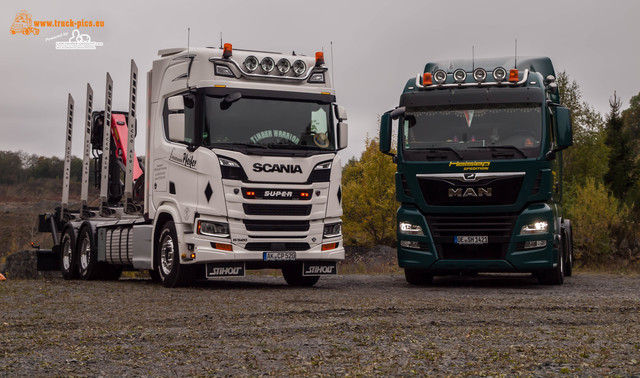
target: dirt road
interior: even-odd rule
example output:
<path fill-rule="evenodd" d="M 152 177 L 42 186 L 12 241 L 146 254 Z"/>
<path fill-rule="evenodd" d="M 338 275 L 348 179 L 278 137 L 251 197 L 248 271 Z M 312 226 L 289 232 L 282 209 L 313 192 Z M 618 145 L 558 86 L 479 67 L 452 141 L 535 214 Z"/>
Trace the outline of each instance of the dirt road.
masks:
<path fill-rule="evenodd" d="M 146 280 L 123 280 L 115 282 L 86 282 L 55 280 L 0 281 L 0 376 L 61 375 L 179 375 L 443 375 L 513 375 L 518 373 L 539 376 L 567 373 L 571 375 L 640 375 L 640 277 L 576 274 L 562 286 L 541 286 L 530 277 L 488 277 L 437 279 L 433 287 L 408 286 L 401 275 L 351 275 L 323 278 L 313 289 L 288 288 L 281 277 L 251 276 L 243 279 L 208 282 L 193 287 L 170 290 Z"/>

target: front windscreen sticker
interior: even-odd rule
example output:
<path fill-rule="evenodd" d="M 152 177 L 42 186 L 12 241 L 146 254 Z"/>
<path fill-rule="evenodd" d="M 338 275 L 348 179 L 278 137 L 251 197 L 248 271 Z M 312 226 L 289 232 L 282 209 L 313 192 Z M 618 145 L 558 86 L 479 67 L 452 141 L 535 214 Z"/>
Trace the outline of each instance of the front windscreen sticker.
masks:
<path fill-rule="evenodd" d="M 300 140 L 297 136 L 289 132 L 281 130 L 265 130 L 257 133 L 250 137 L 250 142 L 257 143 L 262 140 L 270 138 L 279 138 L 284 139 L 290 141 L 295 144 L 298 144 Z"/>
<path fill-rule="evenodd" d="M 463 170 L 489 170 L 490 162 L 474 161 L 468 161 L 466 162 L 449 162 L 449 167 L 453 166 L 463 168 Z"/>

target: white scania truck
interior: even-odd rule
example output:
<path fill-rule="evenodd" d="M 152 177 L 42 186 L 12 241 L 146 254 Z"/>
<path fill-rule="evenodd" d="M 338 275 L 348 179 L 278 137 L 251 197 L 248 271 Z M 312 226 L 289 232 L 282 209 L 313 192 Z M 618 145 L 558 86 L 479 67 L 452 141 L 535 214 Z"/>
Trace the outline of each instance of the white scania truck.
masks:
<path fill-rule="evenodd" d="M 322 275 L 337 274 L 337 262 L 344 259 L 341 226 L 341 161 L 336 151 L 347 147 L 346 111 L 337 104 L 322 53 L 315 53 L 315 57 L 233 49 L 229 43 L 220 48 L 180 48 L 161 50 L 148 75 L 146 149 L 144 164 L 136 156 L 133 148 L 136 129 L 137 68 L 132 60 L 128 113 L 111 110 L 113 82 L 107 73 L 105 111 L 93 112 L 93 92 L 87 84 L 86 116 L 81 204 L 80 210 L 69 210 L 69 174 L 74 103 L 70 94 L 67 121 L 65 171 L 61 206 L 53 213 L 40 215 L 39 230 L 52 233 L 54 248 L 50 251 L 38 251 L 39 270 L 60 269 L 65 279 L 118 279 L 123 270 L 147 270 L 166 287 L 175 287 L 192 280 L 217 277 L 244 276 L 246 269 L 280 268 L 289 285 L 312 286 Z M 86 206 L 91 158 L 95 160 L 96 185 L 100 190 L 100 206 L 93 208 Z"/>

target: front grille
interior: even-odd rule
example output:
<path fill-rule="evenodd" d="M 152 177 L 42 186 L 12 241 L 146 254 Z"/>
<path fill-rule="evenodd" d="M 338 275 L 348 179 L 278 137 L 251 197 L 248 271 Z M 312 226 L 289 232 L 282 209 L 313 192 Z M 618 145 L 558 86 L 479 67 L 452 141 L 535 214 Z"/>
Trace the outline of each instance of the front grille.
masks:
<path fill-rule="evenodd" d="M 434 178 L 426 177 L 418 178 L 418 182 L 425 200 L 429 205 L 444 206 L 476 206 L 499 205 L 507 205 L 515 203 L 520 192 L 524 176 L 512 177 L 483 179 L 472 182 L 464 182 L 450 179 Z"/>
<path fill-rule="evenodd" d="M 282 205 L 260 204 L 243 204 L 243 208 L 246 215 L 263 215 L 286 216 L 304 216 L 309 215 L 311 211 L 312 205 Z"/>
<path fill-rule="evenodd" d="M 517 216 L 513 214 L 500 215 L 471 214 L 473 215 L 444 215 L 428 216 L 427 221 L 436 246 L 439 258 L 455 260 L 472 260 L 483 259 L 488 260 L 503 259 L 506 254 L 508 245 Z M 459 245 L 454 243 L 454 236 L 488 236 L 488 243 L 479 245 Z"/>
<path fill-rule="evenodd" d="M 244 219 L 243 222 L 247 231 L 284 231 L 295 232 L 308 231 L 310 226 L 309 225 L 309 221 L 290 221 L 258 220 L 252 220 Z"/>
<path fill-rule="evenodd" d="M 280 243 L 258 242 L 251 242 L 246 244 L 245 249 L 251 251 L 307 251 L 310 247 L 308 243 Z"/>

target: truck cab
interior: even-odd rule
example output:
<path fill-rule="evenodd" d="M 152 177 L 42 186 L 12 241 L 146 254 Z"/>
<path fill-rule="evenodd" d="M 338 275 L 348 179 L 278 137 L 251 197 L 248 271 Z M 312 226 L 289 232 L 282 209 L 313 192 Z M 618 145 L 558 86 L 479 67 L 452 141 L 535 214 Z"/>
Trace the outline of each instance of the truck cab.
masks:
<path fill-rule="evenodd" d="M 554 68 L 548 57 L 521 58 L 514 64 L 513 58 L 427 62 L 422 73 L 408 80 L 401 95 L 399 107 L 384 114 L 381 120 L 380 151 L 393 156 L 397 163 L 396 196 L 401 205 L 397 217 L 398 259 L 410 284 L 428 284 L 435 275 L 495 272 L 534 273 L 542 283 L 562 284 L 564 275 L 571 275 L 572 259 L 571 224 L 562 214 L 562 150 L 572 145 L 570 114 L 568 109 L 560 105 Z M 397 120 L 397 146 L 391 146 L 393 120 Z"/>
<path fill-rule="evenodd" d="M 306 285 L 316 283 L 319 273 L 336 273 L 336 262 L 344 259 L 341 231 L 341 162 L 337 151 L 347 146 L 346 112 L 336 101 L 322 53 L 310 56 L 239 50 L 226 43 L 223 48 L 163 49 L 148 75 L 149 82 L 145 214 L 153 222 L 155 255 L 151 252 L 145 257 L 147 269 L 157 269 L 162 281 L 176 279 L 175 265 L 205 269 L 206 277 L 244 275 L 245 269 L 264 268 L 281 268 L 288 283 Z M 164 230 L 169 221 L 174 230 Z"/>

